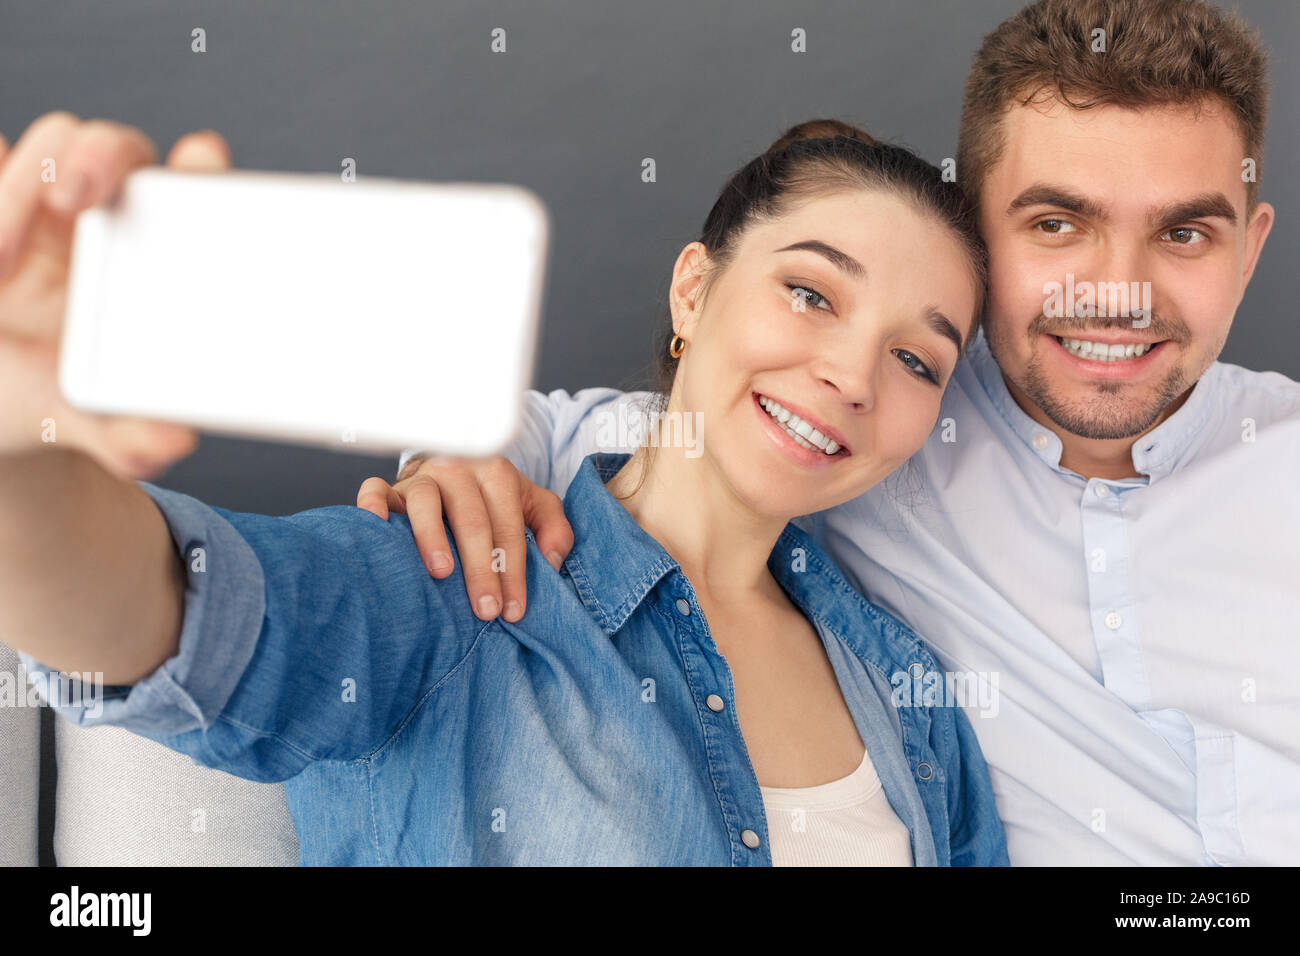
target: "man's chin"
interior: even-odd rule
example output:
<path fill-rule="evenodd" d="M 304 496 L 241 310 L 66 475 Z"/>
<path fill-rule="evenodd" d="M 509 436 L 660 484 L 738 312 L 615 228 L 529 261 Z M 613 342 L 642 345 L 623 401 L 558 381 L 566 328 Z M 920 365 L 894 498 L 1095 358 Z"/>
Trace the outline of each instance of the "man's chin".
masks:
<path fill-rule="evenodd" d="M 1034 400 L 1053 423 L 1066 432 L 1085 439 L 1102 440 L 1133 438 L 1141 434 L 1156 424 L 1164 410 L 1160 407 L 1133 408 L 1130 403 L 1104 402 L 1078 404 L 1067 402 L 1057 402 L 1050 400 Z"/>
<path fill-rule="evenodd" d="M 1181 384 L 1181 375 L 1172 374 L 1157 386 L 1137 389 L 1117 383 L 1097 383 L 1082 394 L 1062 394 L 1031 378 L 1024 386 L 1025 393 L 1055 425 L 1069 433 L 1085 439 L 1106 440 L 1134 438 L 1146 432 L 1176 410 L 1189 390 Z"/>

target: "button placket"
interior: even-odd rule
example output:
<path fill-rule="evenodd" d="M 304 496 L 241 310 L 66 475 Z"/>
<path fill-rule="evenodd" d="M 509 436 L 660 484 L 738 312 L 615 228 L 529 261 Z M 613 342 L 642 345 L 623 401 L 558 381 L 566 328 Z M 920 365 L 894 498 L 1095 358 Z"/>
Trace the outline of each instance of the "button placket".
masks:
<path fill-rule="evenodd" d="M 1149 696 L 1137 633 L 1129 612 L 1134 605 L 1134 586 L 1127 543 L 1128 534 L 1123 499 L 1126 488 L 1112 486 L 1094 478 L 1080 499 L 1084 567 L 1087 575 L 1090 619 L 1103 685 L 1136 711 L 1149 710 Z"/>
<path fill-rule="evenodd" d="M 740 817 L 744 812 L 736 793 L 731 793 L 728 802 L 741 812 L 724 812 L 730 834 L 736 834 L 734 827 L 741 827 L 738 835 L 743 846 L 752 851 L 758 851 L 762 846 L 762 839 L 754 828 L 744 826 L 745 821 Z M 683 622 L 683 633 L 688 632 L 694 640 L 683 641 L 691 645 L 690 654 L 695 655 L 703 654 L 707 658 L 712 656 L 706 649 L 709 642 L 698 639 L 707 629 L 707 623 L 701 615 L 698 624 Z M 705 698 L 704 703 L 710 713 L 721 715 L 727 710 L 727 700 L 718 692 L 709 692 Z M 706 751 L 710 763 L 721 760 L 725 770 L 727 761 L 733 758 L 727 751 L 715 751 L 713 744 L 714 735 L 705 734 Z M 692 618 L 692 605 L 686 598 L 678 596 L 672 604 L 680 618 Z M 740 736 L 733 719 L 726 724 L 728 734 Z M 743 758 L 746 752 L 741 738 L 737 755 Z M 723 669 L 728 666 L 720 654 L 716 655 Z M 699 692 L 697 683 L 691 679 L 692 690 Z M 726 775 L 730 778 L 736 777 L 733 773 Z M 758 805 L 761 809 L 761 792 Z"/>

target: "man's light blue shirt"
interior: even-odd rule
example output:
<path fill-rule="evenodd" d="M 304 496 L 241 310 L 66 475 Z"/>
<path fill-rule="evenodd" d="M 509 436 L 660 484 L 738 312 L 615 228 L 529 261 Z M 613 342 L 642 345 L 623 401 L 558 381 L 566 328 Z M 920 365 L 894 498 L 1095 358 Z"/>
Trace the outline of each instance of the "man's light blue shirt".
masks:
<path fill-rule="evenodd" d="M 82 725 L 116 724 L 156 740 L 206 765 L 260 782 L 283 781 L 305 864 L 591 864 L 770 865 L 769 834 L 761 792 L 740 730 L 731 671 L 711 636 L 692 586 L 680 567 L 604 487 L 628 456 L 596 455 L 581 464 L 564 500 L 576 544 L 558 573 L 527 534 L 527 610 L 520 622 L 480 621 L 468 605 L 459 556 L 452 576 L 432 580 L 418 555 L 406 515 L 385 520 L 355 507 L 330 507 L 280 518 L 233 512 L 142 482 L 164 516 L 187 575 L 183 627 L 176 655 L 135 685 L 106 688 L 101 714 L 89 703 L 59 702 L 58 711 Z M 916 865 L 1006 865 L 1006 846 L 986 768 L 966 714 L 943 701 L 899 696 L 905 675 L 938 674 L 938 664 L 914 633 L 855 591 L 805 532 L 790 523 L 772 551 L 768 568 L 821 636 L 842 693 L 891 807 L 908 829 Z M 26 670 L 48 678 L 51 671 L 23 653 Z"/>
<path fill-rule="evenodd" d="M 927 640 L 946 673 L 950 696 L 966 703 L 989 766 L 1013 864 L 1300 864 L 1300 385 L 1281 375 L 1215 362 L 1177 411 L 1133 446 L 1136 479 L 1088 480 L 1060 465 L 1061 442 L 1015 403 L 981 334 L 957 367 L 931 438 L 909 464 L 869 492 L 828 512 L 797 519 L 871 601 L 899 616 Z M 635 445 L 646 432 L 647 394 L 590 389 L 529 394 L 525 429 L 507 454 L 524 474 L 562 495 L 584 454 Z M 996 686 L 995 708 L 978 700 Z"/>

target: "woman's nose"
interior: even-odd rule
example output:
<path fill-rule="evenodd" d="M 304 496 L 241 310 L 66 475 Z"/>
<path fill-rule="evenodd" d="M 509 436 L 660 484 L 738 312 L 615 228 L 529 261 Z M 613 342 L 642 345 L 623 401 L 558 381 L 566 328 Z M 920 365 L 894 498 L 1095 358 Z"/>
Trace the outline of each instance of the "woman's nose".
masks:
<path fill-rule="evenodd" d="M 822 367 L 818 376 L 823 386 L 834 393 L 834 400 L 844 404 L 849 412 L 856 414 L 868 411 L 874 406 L 876 365 L 868 361 L 849 362 L 845 361 L 833 362 L 828 360 Z"/>

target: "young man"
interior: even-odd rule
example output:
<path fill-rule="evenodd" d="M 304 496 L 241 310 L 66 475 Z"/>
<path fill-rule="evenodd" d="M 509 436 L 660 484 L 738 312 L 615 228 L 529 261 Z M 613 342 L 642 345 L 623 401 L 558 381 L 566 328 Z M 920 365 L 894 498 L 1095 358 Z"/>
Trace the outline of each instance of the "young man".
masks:
<path fill-rule="evenodd" d="M 1300 561 L 1300 503 L 1284 492 L 1300 471 L 1300 385 L 1276 373 L 1254 372 L 1216 362 L 1273 220 L 1273 209 L 1257 199 L 1267 91 L 1265 56 L 1243 22 L 1197 0 L 1040 0 L 989 34 L 973 63 L 963 104 L 958 177 L 977 199 L 992 266 L 986 328 L 949 385 L 935 433 L 899 480 L 804 522 L 863 592 L 906 620 L 931 643 L 947 674 L 893 674 L 901 703 L 936 687 L 967 706 L 989 766 L 1013 864 L 1300 864 Z M 364 485 L 357 503 L 386 515 L 388 502 L 408 509 L 427 555 L 439 551 L 444 508 L 465 561 L 471 597 L 505 595 L 508 620 L 523 614 L 519 580 L 489 571 L 492 543 L 521 547 L 520 498 L 542 549 L 564 553 L 567 526 L 553 499 L 493 466 L 427 461 L 391 496 L 378 478 Z M 526 477 L 562 496 L 584 455 L 609 448 L 610 435 L 646 395 L 591 389 L 530 395 L 528 427 L 507 455 Z"/>

